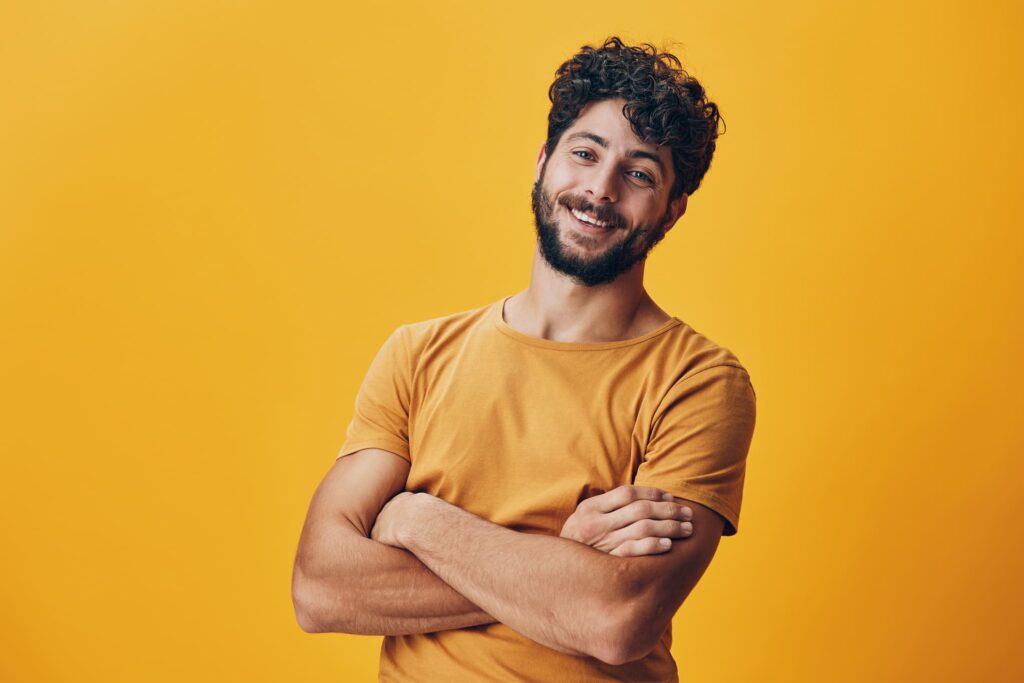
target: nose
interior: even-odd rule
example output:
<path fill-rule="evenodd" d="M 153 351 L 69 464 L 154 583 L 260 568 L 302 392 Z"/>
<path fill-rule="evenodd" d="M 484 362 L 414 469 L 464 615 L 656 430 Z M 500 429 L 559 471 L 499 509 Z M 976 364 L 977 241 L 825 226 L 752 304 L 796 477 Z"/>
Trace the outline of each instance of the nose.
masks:
<path fill-rule="evenodd" d="M 586 192 L 589 199 L 597 204 L 608 202 L 615 202 L 617 198 L 615 167 L 611 164 L 592 166 L 592 173 L 587 177 Z"/>

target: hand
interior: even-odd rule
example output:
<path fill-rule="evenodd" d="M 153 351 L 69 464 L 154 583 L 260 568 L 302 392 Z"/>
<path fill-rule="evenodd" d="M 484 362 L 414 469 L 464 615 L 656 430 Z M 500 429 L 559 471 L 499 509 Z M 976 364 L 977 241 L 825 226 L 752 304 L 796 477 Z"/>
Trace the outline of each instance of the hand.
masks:
<path fill-rule="evenodd" d="M 398 540 L 398 529 L 401 522 L 402 507 L 410 502 L 407 498 L 417 495 L 412 492 L 403 491 L 391 498 L 382 508 L 377 516 L 370 535 L 371 539 L 387 545 L 399 548 L 405 548 Z"/>
<path fill-rule="evenodd" d="M 671 539 L 689 537 L 692 533 L 692 509 L 674 502 L 671 495 L 657 488 L 629 485 L 623 485 L 605 493 L 581 501 L 574 512 L 566 521 L 559 536 L 571 539 L 615 556 L 640 556 L 667 552 L 671 547 Z M 661 543 L 662 539 L 669 540 L 666 544 Z"/>

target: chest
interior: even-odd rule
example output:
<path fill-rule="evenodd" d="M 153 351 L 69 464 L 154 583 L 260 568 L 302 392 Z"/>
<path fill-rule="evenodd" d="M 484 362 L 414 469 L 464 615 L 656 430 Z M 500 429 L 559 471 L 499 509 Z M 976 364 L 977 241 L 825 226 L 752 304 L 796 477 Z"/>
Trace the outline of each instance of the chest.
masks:
<path fill-rule="evenodd" d="M 556 534 L 580 500 L 633 481 L 647 442 L 651 392 L 643 373 L 630 365 L 616 365 L 600 355 L 567 358 L 527 351 L 499 364 L 481 348 L 424 368 L 418 378 L 409 422 L 412 463 L 406 489 L 430 493 L 497 524 L 520 531 Z"/>

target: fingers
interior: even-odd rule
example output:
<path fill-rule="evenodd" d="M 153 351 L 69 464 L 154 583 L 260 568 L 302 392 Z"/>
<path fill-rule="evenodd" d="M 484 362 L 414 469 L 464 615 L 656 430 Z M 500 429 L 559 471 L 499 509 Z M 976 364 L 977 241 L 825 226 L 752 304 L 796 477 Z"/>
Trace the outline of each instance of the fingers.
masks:
<path fill-rule="evenodd" d="M 693 518 L 692 508 L 672 502 L 643 500 L 638 500 L 605 515 L 604 521 L 610 530 L 623 528 L 637 521 L 646 519 L 653 520 L 675 520 L 681 522 L 690 522 Z"/>
<path fill-rule="evenodd" d="M 671 540 L 654 537 L 645 538 L 627 541 L 614 549 L 608 554 L 623 557 L 631 557 L 658 554 L 666 552 L 671 548 Z"/>
<path fill-rule="evenodd" d="M 612 533 L 607 536 L 606 543 L 615 546 L 620 546 L 627 542 L 654 537 L 667 539 L 678 538 L 686 538 L 693 534 L 693 522 L 683 522 L 676 520 L 662 520 L 642 519 Z"/>
<path fill-rule="evenodd" d="M 605 493 L 589 498 L 582 502 L 599 512 L 607 513 L 625 506 L 635 501 L 643 500 L 650 501 L 662 501 L 671 500 L 668 493 L 658 488 L 632 485 L 623 485 Z"/>

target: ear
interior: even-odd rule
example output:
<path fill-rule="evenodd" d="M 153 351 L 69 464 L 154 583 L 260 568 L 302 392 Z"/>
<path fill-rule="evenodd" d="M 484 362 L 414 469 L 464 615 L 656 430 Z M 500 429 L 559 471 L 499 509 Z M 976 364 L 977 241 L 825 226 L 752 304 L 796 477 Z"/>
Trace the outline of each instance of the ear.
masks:
<path fill-rule="evenodd" d="M 671 202 L 669 206 L 668 218 L 663 229 L 666 233 L 671 229 L 681 216 L 685 213 L 687 205 L 688 195 L 684 192 L 681 196 Z"/>
<path fill-rule="evenodd" d="M 542 143 L 538 156 L 536 169 L 535 182 L 540 180 L 541 175 L 544 164 L 546 161 L 546 143 Z"/>

